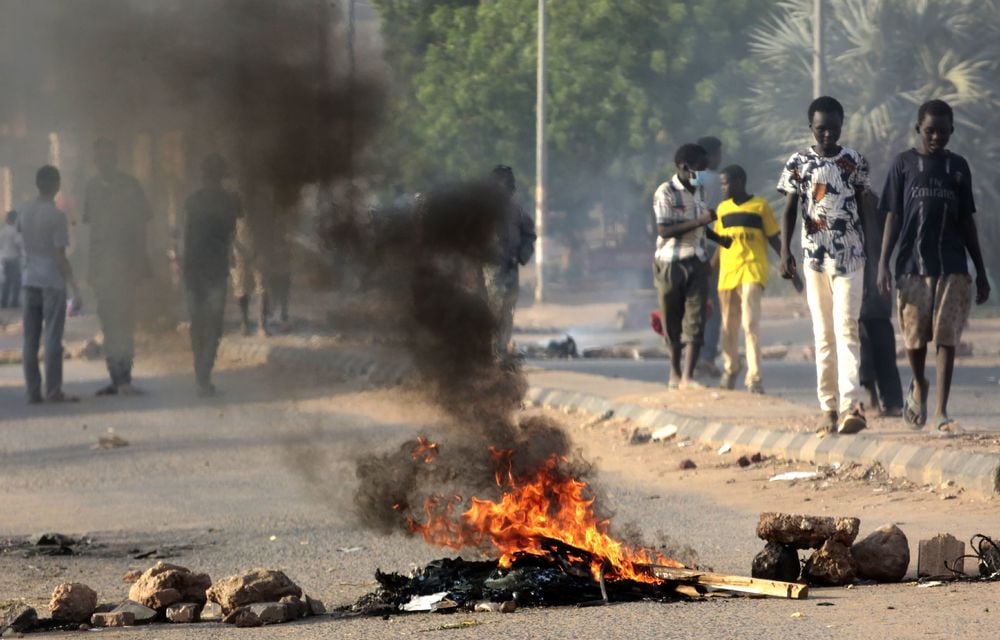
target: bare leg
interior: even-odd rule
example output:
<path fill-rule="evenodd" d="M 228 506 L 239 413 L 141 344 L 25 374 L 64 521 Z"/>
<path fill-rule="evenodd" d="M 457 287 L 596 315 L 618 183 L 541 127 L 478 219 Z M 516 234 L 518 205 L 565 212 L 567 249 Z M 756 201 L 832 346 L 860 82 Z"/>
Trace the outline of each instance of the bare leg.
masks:
<path fill-rule="evenodd" d="M 694 377 L 694 370 L 698 360 L 699 353 L 702 345 L 691 343 L 684 346 L 684 367 L 682 383 L 688 383 L 692 381 Z"/>
<path fill-rule="evenodd" d="M 908 349 L 907 354 L 910 366 L 919 391 L 921 403 L 926 406 L 928 395 L 928 389 L 929 385 L 926 379 L 925 370 L 927 351 L 926 345 L 918 349 Z"/>
<path fill-rule="evenodd" d="M 669 342 L 670 356 L 670 363 L 672 375 L 674 380 L 680 381 L 682 377 L 681 363 L 685 353 L 683 345 L 678 342 Z"/>
<path fill-rule="evenodd" d="M 955 353 L 955 346 L 937 346 L 936 358 L 937 406 L 935 424 L 940 424 L 948 419 L 947 410 L 954 369 Z"/>

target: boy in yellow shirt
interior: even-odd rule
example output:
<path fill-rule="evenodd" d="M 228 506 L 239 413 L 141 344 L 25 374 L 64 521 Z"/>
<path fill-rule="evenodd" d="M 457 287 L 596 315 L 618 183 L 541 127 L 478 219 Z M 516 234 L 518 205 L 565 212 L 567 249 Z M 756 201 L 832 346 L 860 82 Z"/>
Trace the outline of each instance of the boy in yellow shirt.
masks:
<path fill-rule="evenodd" d="M 761 299 L 768 277 L 767 244 L 780 256 L 779 229 L 768 202 L 763 198 L 746 192 L 746 171 L 738 165 L 730 165 L 720 172 L 720 183 L 724 200 L 718 207 L 715 228 L 717 235 L 733 239 L 731 246 L 720 251 L 719 293 L 721 310 L 722 330 L 721 338 L 724 368 L 720 383 L 721 389 L 733 389 L 741 367 L 739 355 L 739 330 L 742 325 L 745 336 L 748 369 L 744 381 L 749 392 L 759 394 L 764 393 L 760 372 L 760 352 L 758 339 Z M 794 284 L 797 290 L 801 290 L 802 282 L 796 277 Z"/>

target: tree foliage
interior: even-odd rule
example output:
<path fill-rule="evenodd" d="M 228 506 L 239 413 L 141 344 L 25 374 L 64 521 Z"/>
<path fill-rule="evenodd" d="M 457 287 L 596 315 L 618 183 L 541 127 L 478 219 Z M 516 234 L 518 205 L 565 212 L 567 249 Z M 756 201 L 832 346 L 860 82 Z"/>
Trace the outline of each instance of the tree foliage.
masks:
<path fill-rule="evenodd" d="M 743 145 L 740 100 L 745 88 L 747 42 L 741 34 L 752 17 L 771 4 L 765 0 L 705 0 L 695 3 L 672 0 L 556 0 L 548 4 L 547 45 L 548 62 L 550 206 L 565 211 L 570 228 L 597 203 L 644 221 L 653 188 L 670 174 L 675 146 L 704 134 L 715 134 L 724 140 L 730 153 Z M 536 0 L 448 1 L 374 0 L 382 21 L 397 92 L 383 149 L 388 172 L 417 189 L 435 181 L 481 174 L 498 161 L 512 165 L 529 192 L 534 171 L 536 26 Z"/>

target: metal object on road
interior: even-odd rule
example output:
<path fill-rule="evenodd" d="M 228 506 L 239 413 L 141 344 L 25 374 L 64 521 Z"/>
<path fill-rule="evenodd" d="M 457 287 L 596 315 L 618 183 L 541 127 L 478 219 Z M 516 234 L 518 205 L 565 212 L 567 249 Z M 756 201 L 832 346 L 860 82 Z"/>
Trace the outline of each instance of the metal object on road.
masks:
<path fill-rule="evenodd" d="M 535 302 L 544 302 L 545 211 L 546 207 L 547 153 L 545 131 L 546 97 L 545 98 L 546 78 L 545 21 L 545 0 L 538 0 L 538 34 L 536 104 L 536 173 L 535 196 L 535 219 L 537 236 L 535 253 L 536 269 Z"/>

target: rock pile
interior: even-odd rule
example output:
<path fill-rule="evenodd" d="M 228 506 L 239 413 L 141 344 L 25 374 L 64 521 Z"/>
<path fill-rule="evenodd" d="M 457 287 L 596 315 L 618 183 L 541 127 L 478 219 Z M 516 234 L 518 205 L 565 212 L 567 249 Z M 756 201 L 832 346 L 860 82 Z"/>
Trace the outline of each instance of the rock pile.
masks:
<path fill-rule="evenodd" d="M 882 582 L 897 582 L 905 576 L 909 563 L 909 546 L 905 535 L 896 525 L 883 525 L 855 545 L 860 526 L 860 519 L 851 517 L 830 517 L 775 513 L 761 513 L 757 528 L 757 536 L 766 542 L 765 549 L 754 558 L 752 566 L 752 577 L 791 582 L 801 580 L 815 586 L 839 586 L 851 584 L 858 578 Z M 815 549 L 808 559 L 800 565 L 798 550 Z"/>
<path fill-rule="evenodd" d="M 80 583 L 66 583 L 58 585 L 52 595 L 49 607 L 51 618 L 39 619 L 36 610 L 22 603 L 14 603 L 0 608 L 0 635 L 53 629 L 65 630 L 94 627 L 121 627 L 167 621 L 174 623 L 223 622 L 248 627 L 285 622 L 326 613 L 323 603 L 304 594 L 301 589 L 282 572 L 258 568 L 213 583 L 207 574 L 193 572 L 181 566 L 159 562 L 154 566 L 137 576 L 131 572 L 125 576 L 126 582 L 132 581 L 127 599 L 118 604 L 98 604 L 98 595 L 92 588 Z"/>

